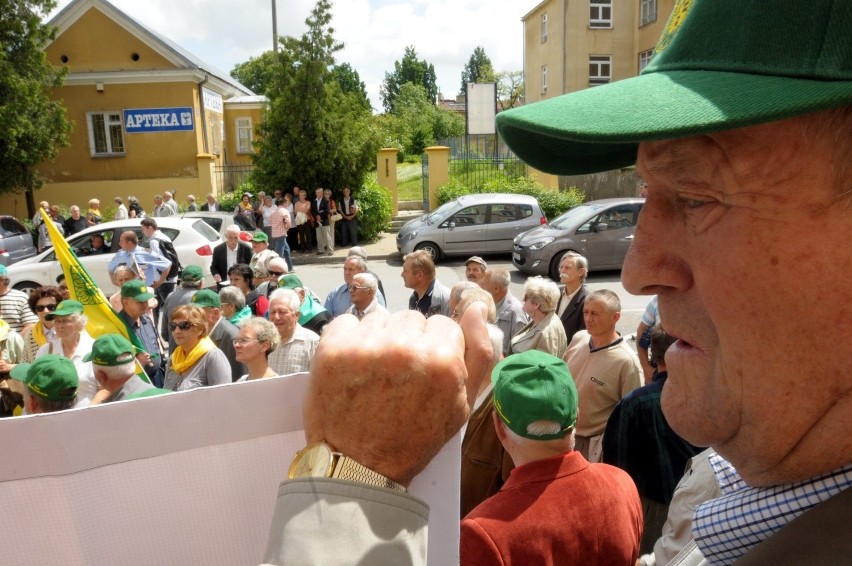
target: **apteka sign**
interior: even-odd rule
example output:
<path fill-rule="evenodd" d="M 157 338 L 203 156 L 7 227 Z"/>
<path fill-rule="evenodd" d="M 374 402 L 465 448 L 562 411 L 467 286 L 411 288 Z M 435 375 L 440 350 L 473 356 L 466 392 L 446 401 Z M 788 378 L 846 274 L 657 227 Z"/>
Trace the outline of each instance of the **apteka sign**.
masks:
<path fill-rule="evenodd" d="M 124 120 L 125 132 L 130 133 L 162 132 L 169 131 L 193 131 L 193 114 L 191 106 L 171 108 L 124 109 Z"/>

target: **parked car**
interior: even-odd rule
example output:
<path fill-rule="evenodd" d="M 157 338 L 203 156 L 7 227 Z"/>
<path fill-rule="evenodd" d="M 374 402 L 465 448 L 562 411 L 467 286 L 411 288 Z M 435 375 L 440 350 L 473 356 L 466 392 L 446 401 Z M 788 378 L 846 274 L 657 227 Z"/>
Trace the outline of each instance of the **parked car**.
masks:
<path fill-rule="evenodd" d="M 26 227 L 16 217 L 5 215 L 0 215 L 0 264 L 8 266 L 29 257 L 35 256 L 37 252 L 32 235 Z"/>
<path fill-rule="evenodd" d="M 137 233 L 141 247 L 148 247 L 148 242 L 142 233 L 140 219 L 129 219 L 102 223 L 88 228 L 69 237 L 67 242 L 97 285 L 109 296 L 118 289 L 111 281 L 107 268 L 118 249 L 120 233 L 130 229 Z M 172 240 L 182 265 L 200 265 L 205 275 L 204 286 L 215 286 L 210 272 L 213 247 L 222 241 L 217 232 L 201 219 L 183 219 L 176 217 L 156 218 L 159 229 Z M 27 292 L 40 286 L 56 284 L 56 278 L 62 271 L 52 247 L 35 256 L 21 261 L 8 268 L 13 288 Z M 92 248 L 92 234 L 99 234 L 103 236 L 107 252 L 96 254 Z"/>
<path fill-rule="evenodd" d="M 222 211 L 218 212 L 200 211 L 186 212 L 179 217 L 184 218 L 199 218 L 203 220 L 213 228 L 220 236 L 224 240 L 226 236 L 226 231 L 228 227 L 237 223 L 236 219 L 233 212 L 228 212 Z"/>
<path fill-rule="evenodd" d="M 644 198 L 612 198 L 592 201 L 572 208 L 551 222 L 523 233 L 515 238 L 512 257 L 514 266 L 522 272 L 533 275 L 549 275 L 553 280 L 559 281 L 558 265 L 563 254 L 568 251 L 575 251 L 588 259 L 589 271 L 616 269 L 621 269 L 626 253 L 632 242 L 639 213 L 644 203 Z"/>
<path fill-rule="evenodd" d="M 514 237 L 524 231 L 548 222 L 538 202 L 533 196 L 514 194 L 472 194 L 459 197 L 440 206 L 435 211 L 407 222 L 397 235 L 397 250 L 404 254 L 417 250 L 426 250 L 435 261 L 446 255 L 498 253 L 511 253 Z"/>

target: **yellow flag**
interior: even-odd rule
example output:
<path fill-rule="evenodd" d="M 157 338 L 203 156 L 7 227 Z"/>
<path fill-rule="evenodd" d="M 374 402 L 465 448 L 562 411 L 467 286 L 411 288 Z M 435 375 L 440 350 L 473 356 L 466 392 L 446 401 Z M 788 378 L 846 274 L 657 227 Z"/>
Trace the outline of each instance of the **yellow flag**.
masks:
<path fill-rule="evenodd" d="M 45 226 L 54 249 L 55 256 L 63 270 L 71 299 L 79 301 L 83 306 L 85 314 L 88 320 L 86 330 L 94 339 L 104 334 L 117 333 L 128 339 L 140 353 L 146 351 L 139 338 L 116 313 L 106 297 L 85 269 L 69 246 L 63 235 L 59 232 L 51 218 L 43 209 L 39 208 Z M 151 382 L 137 360 L 137 375 L 146 382 Z"/>

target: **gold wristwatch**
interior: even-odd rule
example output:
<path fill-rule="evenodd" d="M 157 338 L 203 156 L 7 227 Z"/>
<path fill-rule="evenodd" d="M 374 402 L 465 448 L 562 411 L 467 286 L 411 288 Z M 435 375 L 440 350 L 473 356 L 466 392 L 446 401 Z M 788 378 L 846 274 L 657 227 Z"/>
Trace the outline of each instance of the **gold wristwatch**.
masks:
<path fill-rule="evenodd" d="M 329 445 L 323 442 L 317 442 L 309 445 L 296 453 L 289 469 L 288 479 L 312 477 L 321 478 L 333 478 L 345 480 L 407 492 L 406 488 L 400 484 L 360 464 L 351 458 L 345 456 L 341 453 L 333 451 Z"/>

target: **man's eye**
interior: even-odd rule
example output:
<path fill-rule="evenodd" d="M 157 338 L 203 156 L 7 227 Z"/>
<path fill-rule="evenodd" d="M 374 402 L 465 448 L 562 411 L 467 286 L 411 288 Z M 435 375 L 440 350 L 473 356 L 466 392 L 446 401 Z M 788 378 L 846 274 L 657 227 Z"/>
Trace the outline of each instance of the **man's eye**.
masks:
<path fill-rule="evenodd" d="M 694 209 L 706 205 L 710 201 L 705 201 L 697 199 L 685 199 L 685 203 L 687 208 Z"/>

